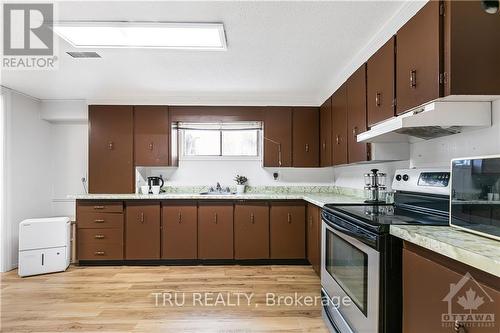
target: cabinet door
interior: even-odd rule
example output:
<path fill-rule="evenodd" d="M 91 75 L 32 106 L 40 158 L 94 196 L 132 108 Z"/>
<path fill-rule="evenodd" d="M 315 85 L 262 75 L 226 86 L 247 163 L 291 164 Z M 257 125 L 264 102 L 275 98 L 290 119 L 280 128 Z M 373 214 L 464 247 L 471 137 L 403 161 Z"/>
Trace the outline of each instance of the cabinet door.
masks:
<path fill-rule="evenodd" d="M 267 202 L 246 202 L 235 204 L 234 211 L 234 239 L 235 259 L 269 259 L 269 208 Z"/>
<path fill-rule="evenodd" d="M 126 219 L 125 242 L 125 259 L 160 259 L 160 204 L 147 202 L 126 202 Z"/>
<path fill-rule="evenodd" d="M 304 203 L 273 202 L 270 208 L 270 255 L 271 259 L 305 259 L 305 218 L 306 220 Z"/>
<path fill-rule="evenodd" d="M 385 120 L 389 119 L 395 115 L 394 105 L 395 91 L 395 36 L 388 41 L 368 60 L 367 67 L 367 111 L 368 127 Z"/>
<path fill-rule="evenodd" d="M 362 65 L 359 69 L 355 71 L 347 81 L 347 94 L 348 116 L 348 163 L 353 163 L 368 160 L 368 143 L 357 143 L 357 135 L 362 132 L 366 131 L 366 119 L 367 115 L 366 106 L 366 65 Z"/>
<path fill-rule="evenodd" d="M 331 98 L 328 98 L 323 104 L 320 108 L 320 166 L 323 167 L 332 166 L 332 114 L 331 108 L 332 106 L 331 102 Z"/>
<path fill-rule="evenodd" d="M 161 240 L 162 248 L 162 259 L 197 259 L 197 206 L 196 202 L 184 201 L 174 202 L 166 201 L 162 207 L 162 236 Z"/>
<path fill-rule="evenodd" d="M 233 259 L 233 204 L 225 202 L 215 203 L 208 203 L 200 202 L 198 210 L 198 259 Z"/>
<path fill-rule="evenodd" d="M 264 154 L 263 163 L 264 167 L 292 167 L 292 108 L 288 107 L 267 107 L 265 111 L 264 122 Z"/>
<path fill-rule="evenodd" d="M 318 275 L 320 274 L 320 242 L 321 244 L 320 235 L 320 208 L 312 204 L 308 204 L 307 211 L 307 257 L 313 268 Z"/>
<path fill-rule="evenodd" d="M 439 78 L 440 70 L 440 51 L 441 47 L 440 28 L 440 1 L 430 1 L 397 32 L 396 70 L 397 100 L 396 110 L 398 114 L 404 113 L 410 109 L 435 99 L 441 96 Z"/>
<path fill-rule="evenodd" d="M 301 107 L 299 108 L 293 108 L 293 129 L 292 133 L 293 141 L 293 153 L 292 155 L 293 167 L 315 167 L 319 166 L 319 112 L 318 108 L 312 107 Z"/>
<path fill-rule="evenodd" d="M 454 332 L 453 326 L 456 319 L 460 324 L 462 319 L 476 314 L 483 315 L 489 313 L 498 315 L 499 311 L 498 304 L 500 300 L 500 278 L 479 271 L 471 267 L 455 262 L 450 266 L 444 265 L 440 262 L 435 261 L 437 254 L 432 252 L 432 258 L 403 248 L 403 333 L 429 332 L 442 333 Z M 487 332 L 491 333 L 498 332 L 498 327 L 482 326 L 489 323 L 479 321 L 479 323 L 466 323 L 464 332 L 471 333 Z M 458 315 L 454 318 L 450 313 Z M 489 282 L 485 283 L 486 278 Z"/>
<path fill-rule="evenodd" d="M 348 160 L 347 151 L 347 93 L 346 84 L 344 83 L 332 96 L 332 109 L 333 131 L 332 135 L 333 141 L 333 164 L 335 165 L 346 164 Z"/>
<path fill-rule="evenodd" d="M 135 166 L 169 166 L 169 131 L 168 106 L 134 106 L 134 144 Z"/>
<path fill-rule="evenodd" d="M 89 160 L 88 164 L 89 174 L 89 193 L 134 193 L 133 140 L 133 106 L 90 105 L 89 108 Z"/>

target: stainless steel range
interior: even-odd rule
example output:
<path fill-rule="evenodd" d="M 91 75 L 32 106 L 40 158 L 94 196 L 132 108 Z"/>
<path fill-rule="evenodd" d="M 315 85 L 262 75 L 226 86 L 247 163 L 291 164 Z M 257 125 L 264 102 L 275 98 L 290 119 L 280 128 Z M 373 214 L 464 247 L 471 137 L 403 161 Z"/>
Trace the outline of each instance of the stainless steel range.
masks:
<path fill-rule="evenodd" d="M 322 211 L 322 254 L 321 273 L 322 295 L 330 302 L 324 302 L 323 315 L 331 331 L 343 333 L 352 332 L 360 333 L 391 332 L 400 332 L 402 311 L 401 278 L 401 253 L 402 241 L 388 234 L 390 225 L 418 224 L 433 225 L 449 225 L 449 170 L 439 169 L 405 169 L 396 171 L 391 188 L 396 189 L 394 204 L 366 204 L 344 205 L 327 204 Z"/>

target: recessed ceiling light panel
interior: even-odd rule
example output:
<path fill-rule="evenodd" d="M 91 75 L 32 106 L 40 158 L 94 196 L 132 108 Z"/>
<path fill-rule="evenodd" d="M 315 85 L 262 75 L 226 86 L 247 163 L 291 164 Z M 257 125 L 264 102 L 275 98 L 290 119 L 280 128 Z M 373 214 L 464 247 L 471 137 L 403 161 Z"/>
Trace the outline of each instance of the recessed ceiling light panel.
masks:
<path fill-rule="evenodd" d="M 154 48 L 177 49 L 216 50 L 227 50 L 223 23 L 154 23 L 124 22 L 60 22 L 54 24 L 54 32 L 67 41 L 76 48 Z"/>

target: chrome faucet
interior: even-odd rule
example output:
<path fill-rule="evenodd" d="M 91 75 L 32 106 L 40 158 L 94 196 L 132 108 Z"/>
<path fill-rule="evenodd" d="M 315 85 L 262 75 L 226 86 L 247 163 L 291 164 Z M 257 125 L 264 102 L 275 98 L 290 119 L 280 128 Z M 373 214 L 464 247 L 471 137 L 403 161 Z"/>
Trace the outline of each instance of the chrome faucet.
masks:
<path fill-rule="evenodd" d="M 221 192 L 222 190 L 222 188 L 219 182 L 217 182 L 216 186 L 216 190 L 217 192 Z"/>

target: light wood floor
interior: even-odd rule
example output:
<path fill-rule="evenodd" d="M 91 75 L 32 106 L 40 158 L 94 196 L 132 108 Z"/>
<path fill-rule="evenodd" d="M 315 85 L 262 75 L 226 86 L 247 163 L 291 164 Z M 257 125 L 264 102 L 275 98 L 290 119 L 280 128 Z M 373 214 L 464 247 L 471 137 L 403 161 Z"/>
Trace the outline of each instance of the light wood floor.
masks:
<path fill-rule="evenodd" d="M 300 296 L 319 296 L 320 282 L 310 266 L 194 266 L 174 267 L 157 266 L 153 267 L 71 267 L 67 272 L 23 278 L 18 278 L 16 270 L 1 275 L 1 332 L 219 332 L 235 333 L 258 332 L 328 332 L 321 318 L 321 305 L 271 306 L 266 304 L 266 293 L 275 293 L 280 296 L 294 295 L 295 291 Z M 193 305 L 192 292 L 213 292 L 214 298 L 220 292 L 226 303 L 236 303 L 236 293 L 244 293 L 248 296 L 253 295 L 249 306 L 245 297 L 240 296 L 242 303 L 238 306 L 224 306 L 203 296 L 201 300 L 215 306 L 202 306 L 197 302 Z M 162 294 L 157 307 L 154 293 L 169 293 L 177 291 L 180 302 L 183 291 L 186 298 L 183 307 L 164 305 Z"/>

